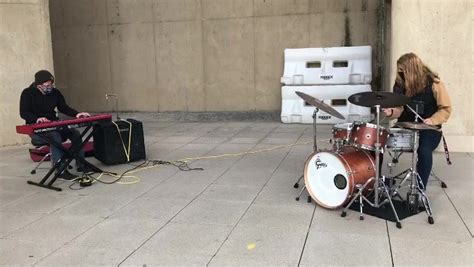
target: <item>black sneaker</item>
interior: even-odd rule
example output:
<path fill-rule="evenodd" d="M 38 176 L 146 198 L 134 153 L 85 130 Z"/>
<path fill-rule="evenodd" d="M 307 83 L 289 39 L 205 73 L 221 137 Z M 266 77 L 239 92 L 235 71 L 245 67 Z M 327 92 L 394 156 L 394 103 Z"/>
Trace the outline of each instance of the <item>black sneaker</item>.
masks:
<path fill-rule="evenodd" d="M 69 172 L 68 170 L 64 170 L 58 177 L 58 178 L 66 180 L 72 180 L 78 178 L 78 176 Z"/>
<path fill-rule="evenodd" d="M 77 172 L 82 173 L 90 173 L 95 172 L 92 169 L 86 166 L 78 166 L 77 168 Z"/>

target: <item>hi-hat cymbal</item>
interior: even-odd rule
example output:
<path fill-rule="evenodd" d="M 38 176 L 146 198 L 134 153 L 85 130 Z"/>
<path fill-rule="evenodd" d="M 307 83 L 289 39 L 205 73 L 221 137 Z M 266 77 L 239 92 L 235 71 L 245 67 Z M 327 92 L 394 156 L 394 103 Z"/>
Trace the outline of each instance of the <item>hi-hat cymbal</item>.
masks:
<path fill-rule="evenodd" d="M 396 107 L 403 106 L 410 102 L 410 98 L 404 95 L 387 92 L 362 92 L 351 95 L 348 99 L 350 102 L 356 105 L 368 107 L 374 107 L 378 105 L 382 108 Z"/>
<path fill-rule="evenodd" d="M 414 130 L 431 130 L 440 131 L 440 129 L 435 126 L 426 124 L 421 122 L 396 122 L 398 123 L 394 124 L 402 128 Z"/>
<path fill-rule="evenodd" d="M 331 115 L 344 120 L 345 118 L 343 115 L 330 106 L 315 98 L 302 92 L 298 91 L 294 92 L 304 100 L 311 105 Z"/>

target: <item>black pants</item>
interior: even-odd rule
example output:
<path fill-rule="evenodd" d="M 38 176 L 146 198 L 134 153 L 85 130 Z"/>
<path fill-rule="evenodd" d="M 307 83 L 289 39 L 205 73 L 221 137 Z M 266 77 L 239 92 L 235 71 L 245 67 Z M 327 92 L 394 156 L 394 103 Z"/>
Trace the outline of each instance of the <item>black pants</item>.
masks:
<path fill-rule="evenodd" d="M 437 131 L 431 130 L 421 130 L 419 137 L 419 147 L 417 151 L 418 153 L 417 171 L 422 181 L 425 189 L 426 188 L 430 174 L 432 169 L 433 161 L 433 151 L 436 149 L 440 142 L 442 137 L 442 133 Z"/>
<path fill-rule="evenodd" d="M 71 140 L 72 146 L 78 146 L 82 143 L 81 134 L 75 129 L 63 129 L 65 130 L 47 132 L 47 133 L 42 134 L 60 144 L 68 139 Z M 52 165 L 59 161 L 59 159 L 65 154 L 62 150 L 50 144 L 51 158 Z M 31 136 L 33 145 L 38 145 L 43 144 L 46 142 L 39 136 L 35 134 Z M 84 157 L 84 152 L 82 148 L 79 152 L 80 157 Z M 81 167 L 83 166 L 78 166 Z"/>

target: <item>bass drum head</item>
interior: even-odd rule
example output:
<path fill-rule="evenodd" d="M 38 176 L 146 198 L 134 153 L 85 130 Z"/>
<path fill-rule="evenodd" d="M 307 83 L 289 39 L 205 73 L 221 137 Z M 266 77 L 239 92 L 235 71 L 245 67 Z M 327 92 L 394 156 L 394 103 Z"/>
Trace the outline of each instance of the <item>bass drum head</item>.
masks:
<path fill-rule="evenodd" d="M 349 186 L 348 174 L 344 165 L 336 154 L 332 152 L 318 152 L 318 153 L 311 155 L 306 162 L 304 175 L 305 183 L 308 192 L 315 202 L 326 208 L 332 209 L 336 209 L 344 204 L 349 194 Z"/>

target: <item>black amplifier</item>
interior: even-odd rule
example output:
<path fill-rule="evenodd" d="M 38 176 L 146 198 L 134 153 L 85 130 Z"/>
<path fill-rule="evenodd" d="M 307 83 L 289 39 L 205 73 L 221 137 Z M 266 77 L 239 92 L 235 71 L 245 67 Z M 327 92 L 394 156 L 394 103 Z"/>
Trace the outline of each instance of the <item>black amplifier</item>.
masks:
<path fill-rule="evenodd" d="M 111 122 L 99 122 L 94 127 L 94 134 L 93 132 L 95 158 L 107 165 L 120 164 L 140 160 L 146 158 L 143 127 L 142 122 L 132 119 L 127 119 L 125 120 L 119 120 Z"/>

